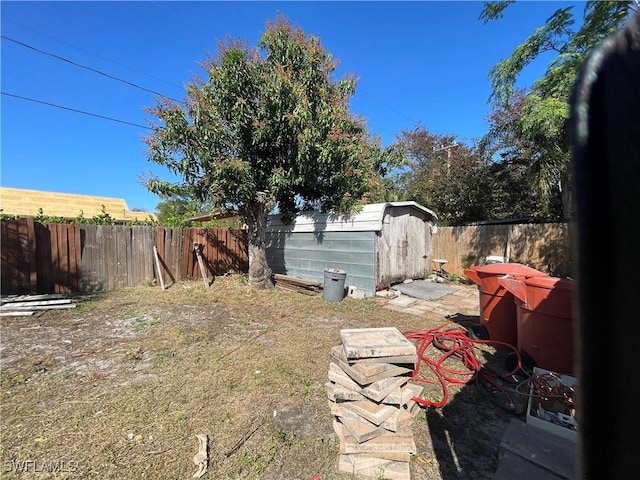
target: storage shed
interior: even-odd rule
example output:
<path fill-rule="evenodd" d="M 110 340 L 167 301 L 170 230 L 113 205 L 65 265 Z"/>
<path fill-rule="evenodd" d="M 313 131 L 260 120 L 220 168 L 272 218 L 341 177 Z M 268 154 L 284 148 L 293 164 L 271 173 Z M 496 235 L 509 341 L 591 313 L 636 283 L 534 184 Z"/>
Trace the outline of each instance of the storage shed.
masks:
<path fill-rule="evenodd" d="M 324 269 L 339 269 L 347 272 L 345 284 L 362 290 L 366 296 L 373 296 L 375 292 L 407 279 L 423 278 L 431 272 L 432 252 L 432 236 L 437 218 L 436 213 L 412 201 L 380 203 L 364 205 L 360 212 L 353 216 L 304 212 L 296 215 L 290 224 L 283 223 L 280 215 L 269 215 L 265 237 L 267 261 L 273 272 L 305 279 L 324 282 Z"/>

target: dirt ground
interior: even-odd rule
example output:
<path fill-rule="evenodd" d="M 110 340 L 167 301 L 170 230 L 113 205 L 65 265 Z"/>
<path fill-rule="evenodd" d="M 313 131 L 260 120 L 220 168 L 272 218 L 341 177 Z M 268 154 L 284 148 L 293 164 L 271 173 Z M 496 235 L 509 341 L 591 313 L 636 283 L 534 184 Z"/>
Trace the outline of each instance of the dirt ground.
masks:
<path fill-rule="evenodd" d="M 190 478 L 196 470 L 197 434 L 209 435 L 209 469 L 203 478 L 230 479 L 350 479 L 355 477 L 337 472 L 339 442 L 334 432 L 325 389 L 331 347 L 340 344 L 340 329 L 395 326 L 402 331 L 425 330 L 447 323 L 466 326 L 478 321 L 478 310 L 460 301 L 478 294 L 475 285 L 456 285 L 457 291 L 438 300 L 434 309 L 419 316 L 387 309 L 372 298 L 329 303 L 318 297 L 278 290 L 254 291 L 242 276 L 217 277 L 209 289 L 199 281 L 175 283 L 166 290 L 150 285 L 73 299 L 79 306 L 69 310 L 48 310 L 31 317 L 5 317 L 0 319 L 0 356 L 2 375 L 0 405 L 2 478 L 165 479 Z M 411 460 L 412 478 L 417 480 L 490 479 L 497 468 L 500 441 L 510 419 L 517 414 L 497 406 L 486 391 L 474 383 L 449 386 L 450 398 L 444 408 L 423 408 L 414 421 L 413 430 L 418 453 Z M 486 346 L 478 354 L 482 362 L 497 368 L 504 363 L 500 352 Z M 424 397 L 435 401 L 443 395 L 438 385 L 426 385 Z"/>

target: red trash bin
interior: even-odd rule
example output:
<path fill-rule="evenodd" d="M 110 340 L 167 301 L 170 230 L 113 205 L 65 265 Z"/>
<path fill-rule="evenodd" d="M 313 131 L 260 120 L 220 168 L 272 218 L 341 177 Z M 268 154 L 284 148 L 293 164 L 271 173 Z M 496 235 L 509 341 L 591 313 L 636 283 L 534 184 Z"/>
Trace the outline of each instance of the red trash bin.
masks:
<path fill-rule="evenodd" d="M 528 367 L 537 366 L 557 373 L 574 375 L 574 331 L 573 298 L 575 281 L 565 278 L 548 276 L 546 277 L 533 277 L 528 279 L 508 278 L 500 279 L 500 283 L 513 294 L 517 312 L 517 327 L 518 349 L 523 357 L 523 363 L 528 364 L 526 356 L 534 363 Z"/>
<path fill-rule="evenodd" d="M 500 284 L 499 279 L 509 274 L 518 278 L 525 278 L 543 276 L 548 276 L 548 274 L 538 270 L 519 263 L 496 263 L 473 267 L 464 270 L 464 274 L 478 286 L 480 303 L 480 325 L 486 329 L 488 340 L 507 343 L 517 349 L 517 312 L 513 294 L 506 288 Z M 496 344 L 495 347 L 502 350 L 512 350 L 507 346 Z"/>

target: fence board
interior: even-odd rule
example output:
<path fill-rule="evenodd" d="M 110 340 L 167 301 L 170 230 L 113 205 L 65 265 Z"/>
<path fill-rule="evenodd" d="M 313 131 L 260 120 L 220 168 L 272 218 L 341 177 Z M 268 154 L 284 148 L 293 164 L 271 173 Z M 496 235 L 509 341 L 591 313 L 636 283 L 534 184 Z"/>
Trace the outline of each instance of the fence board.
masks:
<path fill-rule="evenodd" d="M 195 255 L 193 252 L 193 244 L 194 240 L 193 235 L 193 229 L 185 229 L 183 236 L 182 251 L 182 265 L 181 278 L 194 278 L 195 261 L 196 261 Z"/>
<path fill-rule="evenodd" d="M 49 225 L 50 238 L 51 246 L 51 256 L 49 260 L 51 263 L 52 279 L 52 283 L 53 293 L 60 293 L 60 288 L 59 284 L 60 280 L 60 263 L 58 247 L 58 231 L 55 227 L 55 225 Z"/>
<path fill-rule="evenodd" d="M 158 247 L 160 258 L 164 271 L 174 283 L 180 278 L 182 261 L 182 246 L 183 232 L 178 228 L 166 228 L 160 227 L 158 230 Z"/>
<path fill-rule="evenodd" d="M 101 270 L 102 269 L 101 258 L 97 252 L 98 248 L 97 227 L 94 225 L 83 225 L 80 229 L 81 244 L 80 263 L 80 281 L 79 290 L 89 292 L 99 291 L 103 288 Z"/>
<path fill-rule="evenodd" d="M 565 276 L 571 274 L 571 256 L 566 223 L 547 223 L 544 224 L 459 226 L 455 227 L 439 227 L 433 238 L 433 250 L 434 258 L 443 258 L 449 261 L 444 268 L 450 273 L 464 276 L 464 269 L 474 265 L 482 265 L 488 255 L 507 257 L 508 261 L 521 263 L 555 275 Z"/>
<path fill-rule="evenodd" d="M 41 224 L 32 220 L 1 221 L 2 261 L 2 294 L 29 293 L 63 293 L 79 291 L 88 292 L 140 284 L 154 278 L 155 272 L 153 245 L 157 244 L 163 267 L 168 279 L 174 282 L 183 279 L 201 277 L 193 247 L 195 241 L 201 244 L 208 275 L 220 275 L 230 270 L 247 271 L 248 263 L 245 234 L 242 230 L 232 231 L 225 229 L 190 229 L 131 226 Z"/>
<path fill-rule="evenodd" d="M 157 235 L 157 229 L 148 229 L 141 227 L 136 228 L 143 234 L 142 259 L 144 269 L 142 270 L 144 275 L 143 282 L 151 281 L 154 277 L 154 265 L 153 246 L 155 243 L 155 239 Z"/>
<path fill-rule="evenodd" d="M 127 227 L 129 238 L 127 243 L 128 247 L 127 254 L 128 260 L 125 266 L 126 272 L 127 286 L 133 286 L 142 283 L 140 279 L 144 277 L 139 270 L 144 268 L 141 262 L 140 247 L 141 249 L 141 239 L 137 233 L 136 229 L 133 227 Z"/>
<path fill-rule="evenodd" d="M 49 229 L 45 226 L 35 221 L 34 226 L 36 251 L 37 275 L 37 284 L 36 291 L 39 292 L 45 291 L 50 292 L 54 291 L 52 287 L 53 283 L 51 265 L 51 245 Z"/>
<path fill-rule="evenodd" d="M 29 291 L 33 294 L 37 292 L 37 253 L 36 248 L 37 246 L 35 233 L 34 222 L 32 218 L 27 218 L 26 221 L 27 227 L 27 231 L 29 266 Z"/>
<path fill-rule="evenodd" d="M 68 232 L 65 225 L 58 224 L 54 226 L 58 232 L 58 257 L 60 264 L 60 268 L 58 272 L 58 285 L 59 291 L 56 293 L 67 293 L 70 282 L 70 264 L 68 238 Z"/>
<path fill-rule="evenodd" d="M 9 285 L 13 280 L 13 275 L 10 274 L 11 264 L 9 255 L 15 251 L 12 244 L 9 239 L 9 223 L 4 221 L 0 223 L 0 259 L 2 267 L 0 270 L 0 276 L 1 286 Z"/>
<path fill-rule="evenodd" d="M 2 273 L 2 284 L 3 294 L 6 288 L 13 293 L 28 293 L 21 282 L 22 275 L 20 270 L 22 265 L 21 256 L 23 251 L 20 240 L 19 231 L 19 221 L 2 221 L 2 243 L 1 248 L 2 268 L 0 269 Z"/>
<path fill-rule="evenodd" d="M 70 249 L 69 253 L 70 259 L 70 271 L 71 277 L 69 287 L 72 292 L 79 291 L 80 272 L 81 268 L 80 259 L 81 246 L 80 227 L 73 225 L 69 225 L 69 241 Z"/>
<path fill-rule="evenodd" d="M 117 279 L 116 277 L 117 273 L 116 265 L 117 263 L 117 252 L 115 246 L 115 233 L 114 229 L 110 229 L 98 228 L 102 233 L 102 241 L 104 242 L 102 247 L 104 252 L 105 266 L 104 277 L 106 288 L 110 290 L 115 288 Z"/>
<path fill-rule="evenodd" d="M 129 247 L 130 235 L 130 227 L 119 225 L 115 227 L 116 234 L 117 264 L 117 271 L 116 275 L 117 279 L 117 287 L 120 288 L 128 285 L 128 264 L 133 261 Z"/>
<path fill-rule="evenodd" d="M 94 259 L 96 263 L 96 286 L 102 288 L 108 288 L 107 277 L 107 264 L 106 253 L 104 249 L 104 230 L 95 226 L 90 226 L 95 238 Z M 87 227 L 87 231 L 89 231 L 89 227 Z"/>

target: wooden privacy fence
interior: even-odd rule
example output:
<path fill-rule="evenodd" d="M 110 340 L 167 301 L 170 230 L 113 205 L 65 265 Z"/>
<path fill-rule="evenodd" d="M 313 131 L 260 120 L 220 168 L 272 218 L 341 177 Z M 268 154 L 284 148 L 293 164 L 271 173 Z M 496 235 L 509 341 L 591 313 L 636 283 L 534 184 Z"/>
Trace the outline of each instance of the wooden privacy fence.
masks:
<path fill-rule="evenodd" d="M 194 250 L 194 243 L 200 244 L 206 273 L 210 276 L 231 272 L 248 272 L 248 260 L 246 235 L 243 230 L 220 228 L 209 229 L 195 228 L 186 229 L 142 226 L 41 224 L 27 218 L 0 222 L 1 232 L 1 294 L 89 292 L 137 285 L 158 279 L 153 247 L 157 247 L 161 273 L 165 283 L 192 278 L 202 277 Z"/>
<path fill-rule="evenodd" d="M 210 229 L 192 228 L 187 229 L 143 226 L 124 226 L 43 224 L 27 219 L 1 221 L 1 264 L 1 294 L 87 292 L 137 285 L 154 280 L 159 281 L 155 265 L 153 246 L 157 247 L 164 283 L 170 284 L 179 280 L 202 277 L 194 249 L 194 243 L 200 244 L 206 272 L 210 275 L 220 275 L 230 271 L 248 272 L 248 260 L 246 236 L 245 231 L 225 228 Z M 490 225 L 451 227 L 440 227 L 433 237 L 433 257 L 448 259 L 445 270 L 462 276 L 466 267 L 483 264 L 489 255 L 506 257 L 509 261 L 522 263 L 552 274 L 563 276 L 571 274 L 571 259 L 567 225 L 563 223 Z"/>
<path fill-rule="evenodd" d="M 433 254 L 435 258 L 448 260 L 444 267 L 447 272 L 463 276 L 465 267 L 484 264 L 487 255 L 506 257 L 507 261 L 521 263 L 558 276 L 567 276 L 571 274 L 571 254 L 567 223 L 546 223 L 539 224 L 488 225 L 449 227 L 439 227 L 437 232 L 433 237 Z"/>

